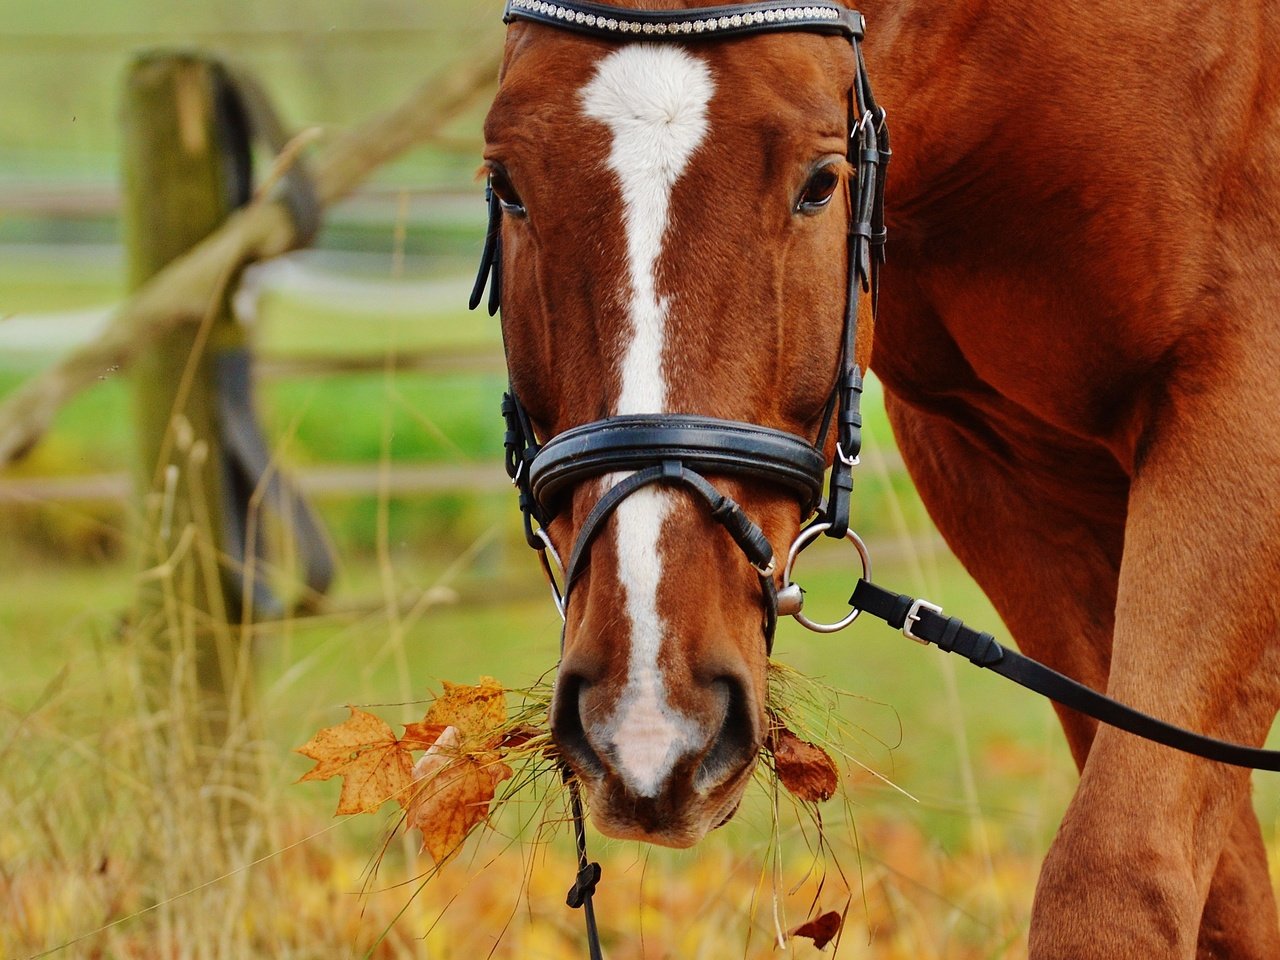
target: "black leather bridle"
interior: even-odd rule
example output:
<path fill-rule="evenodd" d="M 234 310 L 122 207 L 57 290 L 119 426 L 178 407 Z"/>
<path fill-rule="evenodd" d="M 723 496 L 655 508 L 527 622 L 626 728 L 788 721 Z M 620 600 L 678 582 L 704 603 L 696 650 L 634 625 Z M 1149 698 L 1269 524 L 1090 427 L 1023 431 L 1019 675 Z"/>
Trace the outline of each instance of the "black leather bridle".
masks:
<path fill-rule="evenodd" d="M 734 500 L 719 491 L 703 473 L 731 475 L 784 488 L 797 498 L 804 517 L 825 525 L 827 535 L 843 539 L 849 527 L 852 471 L 860 450 L 862 373 L 854 355 L 859 300 L 865 294 L 876 300 L 885 238 L 883 214 L 884 172 L 891 152 L 884 112 L 874 101 L 861 50 L 863 16 L 829 0 L 810 4 L 760 3 L 675 10 L 633 10 L 591 3 L 507 0 L 504 22 L 522 20 L 620 41 L 669 41 L 695 43 L 766 32 L 805 31 L 843 37 L 853 45 L 857 70 L 850 94 L 848 160 L 857 175 L 851 190 L 852 211 L 849 224 L 847 302 L 841 334 L 839 368 L 816 440 L 754 424 L 696 415 L 659 413 L 609 417 L 577 426 L 540 443 L 513 387 L 504 398 L 506 467 L 517 488 L 528 543 L 540 553 L 562 611 L 596 536 L 617 505 L 629 494 L 652 484 L 679 485 L 703 501 L 713 518 L 724 527 L 759 575 L 763 595 L 765 648 L 771 649 L 778 613 L 775 554 L 765 535 Z M 563 494 L 585 479 L 629 470 L 629 475 L 605 493 L 583 523 L 563 572 L 563 586 L 557 587 L 546 552 L 555 553 L 544 530 L 562 506 Z M 485 187 L 490 223 L 470 307 L 478 307 L 488 283 L 490 315 L 500 309 L 502 285 L 501 204 L 490 183 Z M 833 426 L 836 431 L 836 453 L 825 501 L 821 496 L 827 463 L 822 448 Z"/>

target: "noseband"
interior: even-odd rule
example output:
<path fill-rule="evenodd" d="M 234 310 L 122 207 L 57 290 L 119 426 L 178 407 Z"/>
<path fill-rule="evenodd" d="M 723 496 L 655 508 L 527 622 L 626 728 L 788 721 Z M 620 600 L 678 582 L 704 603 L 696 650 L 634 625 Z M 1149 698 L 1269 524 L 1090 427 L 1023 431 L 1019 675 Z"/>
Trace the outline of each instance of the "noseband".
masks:
<path fill-rule="evenodd" d="M 507 1 L 503 22 L 522 20 L 622 42 L 669 41 L 695 44 L 753 34 L 800 31 L 842 36 L 852 44 L 857 72 L 849 97 L 848 161 L 856 173 L 847 246 L 847 295 L 838 372 L 815 440 L 755 424 L 688 414 L 648 414 L 609 417 L 574 427 L 540 443 L 526 411 L 512 387 L 504 397 L 506 468 L 518 491 L 527 542 L 538 550 L 562 615 L 591 543 L 616 506 L 633 492 L 651 484 L 679 485 L 701 499 L 755 568 L 763 589 L 765 646 L 771 649 L 778 613 L 775 553 L 761 530 L 733 499 L 721 493 L 702 473 L 722 474 L 771 485 L 794 495 L 812 526 L 824 523 L 826 535 L 842 539 L 848 532 L 852 477 L 861 444 L 861 373 L 854 355 L 858 307 L 861 296 L 870 295 L 875 310 L 885 237 L 883 213 L 884 173 L 890 154 L 885 114 L 873 98 L 861 48 L 864 26 L 863 15 L 832 2 L 810 4 L 760 3 L 675 10 L 635 10 L 584 2 Z M 580 482 L 600 475 L 626 472 L 630 474 L 607 491 L 582 524 L 559 587 L 547 555 L 560 562 L 544 529 L 562 508 L 564 495 Z M 491 184 L 487 184 L 488 230 L 470 306 L 476 309 L 489 285 L 488 310 L 492 316 L 501 306 L 502 276 L 501 204 Z M 822 448 L 833 426 L 836 431 L 836 452 L 826 498 L 821 498 L 826 461 Z"/>

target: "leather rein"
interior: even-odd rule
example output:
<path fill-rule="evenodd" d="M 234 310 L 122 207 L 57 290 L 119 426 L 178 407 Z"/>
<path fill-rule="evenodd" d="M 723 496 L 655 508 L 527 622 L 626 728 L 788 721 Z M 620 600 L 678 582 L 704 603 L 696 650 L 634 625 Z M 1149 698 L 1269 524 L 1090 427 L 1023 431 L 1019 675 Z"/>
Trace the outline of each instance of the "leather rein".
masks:
<path fill-rule="evenodd" d="M 518 492 L 527 543 L 537 551 L 561 617 L 593 541 L 622 499 L 652 484 L 679 485 L 697 496 L 732 538 L 760 578 L 764 613 L 761 632 L 770 653 L 779 615 L 790 615 L 817 632 L 835 632 L 865 613 L 884 620 L 915 641 L 958 654 L 1033 691 L 1115 727 L 1192 754 L 1238 766 L 1280 771 L 1280 753 L 1211 738 L 1174 726 L 1118 702 L 997 643 L 991 634 L 975 631 L 931 603 L 873 585 L 866 548 L 849 526 L 853 476 L 861 445 L 860 396 L 864 382 L 854 354 L 860 298 L 870 295 L 873 316 L 878 304 L 879 272 L 884 259 L 884 180 L 891 153 L 885 112 L 873 97 L 861 47 L 865 26 L 863 15 L 829 0 L 803 5 L 764 2 L 670 10 L 629 9 L 577 0 L 507 0 L 503 22 L 525 21 L 622 42 L 669 41 L 692 44 L 753 34 L 802 31 L 842 37 L 852 44 L 857 69 L 849 97 L 848 161 L 855 172 L 847 246 L 847 302 L 840 336 L 840 366 L 815 440 L 750 423 L 687 414 L 648 414 L 608 417 L 572 428 L 541 442 L 513 387 L 504 396 L 506 470 Z M 798 554 L 820 534 L 851 541 L 861 555 L 863 575 L 850 599 L 851 613 L 836 624 L 816 624 L 803 616 L 803 591 L 790 578 Z M 793 493 L 809 521 L 789 550 L 780 591 L 774 582 L 778 563 L 768 539 L 735 501 L 718 490 L 703 474 L 731 475 L 780 487 Z M 584 480 L 614 472 L 629 474 L 605 492 L 584 521 L 565 566 L 545 531 L 569 491 Z M 479 307 L 487 285 L 489 315 L 499 312 L 502 296 L 502 207 L 490 181 L 485 188 L 489 223 L 470 307 Z M 580 870 L 567 903 L 585 909 L 590 957 L 602 958 L 591 899 L 601 868 L 588 860 L 578 780 L 562 768 L 569 787 Z M 836 431 L 836 452 L 823 498 L 826 458 L 822 451 L 832 428 Z"/>

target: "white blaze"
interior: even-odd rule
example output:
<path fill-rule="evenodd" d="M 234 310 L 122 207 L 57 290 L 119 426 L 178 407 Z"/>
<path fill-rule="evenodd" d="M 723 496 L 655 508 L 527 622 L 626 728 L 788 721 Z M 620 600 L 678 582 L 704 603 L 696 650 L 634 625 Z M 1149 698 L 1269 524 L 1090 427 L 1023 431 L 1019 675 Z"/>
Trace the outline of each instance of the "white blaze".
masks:
<path fill-rule="evenodd" d="M 623 205 L 630 296 L 624 298 L 630 323 L 620 371 L 621 386 L 615 414 L 664 412 L 668 393 L 661 362 L 669 302 L 657 295 L 657 270 L 668 225 L 672 189 L 707 132 L 707 107 L 715 88 L 707 65 L 677 46 L 645 44 L 628 45 L 604 58 L 581 95 L 584 114 L 609 126 L 613 144 L 607 163 L 617 177 Z M 619 572 L 632 633 L 627 683 L 608 728 L 615 747 L 615 763 L 634 791 L 643 795 L 655 794 L 676 760 L 692 745 L 697 725 L 670 706 L 658 660 L 665 629 L 657 608 L 657 592 L 662 573 L 657 541 L 672 501 L 669 493 L 650 487 L 636 492 L 618 506 L 614 520 Z M 609 486 L 622 477 L 606 477 Z"/>

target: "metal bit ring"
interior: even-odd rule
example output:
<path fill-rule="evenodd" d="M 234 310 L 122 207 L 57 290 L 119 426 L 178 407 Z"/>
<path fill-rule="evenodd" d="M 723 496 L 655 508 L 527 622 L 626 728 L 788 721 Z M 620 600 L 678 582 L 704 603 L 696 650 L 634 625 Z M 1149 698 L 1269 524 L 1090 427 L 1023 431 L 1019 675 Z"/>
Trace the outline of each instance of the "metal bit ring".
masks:
<path fill-rule="evenodd" d="M 812 525 L 801 531 L 789 550 L 783 576 L 783 591 L 794 585 L 791 578 L 795 563 L 800 553 L 818 536 L 830 528 L 831 524 L 823 522 Z M 803 614 L 802 609 L 797 609 L 792 615 L 797 621 L 810 630 L 819 633 L 832 633 L 840 631 L 854 622 L 862 611 L 857 608 L 852 608 L 847 616 L 834 623 L 822 623 L 811 620 Z M 860 558 L 862 569 L 862 579 L 871 580 L 871 563 L 867 547 L 857 534 L 851 529 L 846 532 L 845 538 L 853 544 Z"/>

